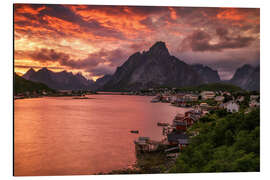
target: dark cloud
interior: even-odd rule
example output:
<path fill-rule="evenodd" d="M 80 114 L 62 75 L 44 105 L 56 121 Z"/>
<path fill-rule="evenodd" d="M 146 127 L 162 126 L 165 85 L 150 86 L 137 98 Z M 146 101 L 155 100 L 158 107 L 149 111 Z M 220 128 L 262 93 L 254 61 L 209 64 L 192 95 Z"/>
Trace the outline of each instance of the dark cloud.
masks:
<path fill-rule="evenodd" d="M 65 53 L 59 52 L 54 51 L 56 50 L 43 48 L 35 51 L 19 51 L 19 50 L 14 53 L 16 59 L 22 59 L 29 58 L 42 63 L 47 62 L 57 62 L 62 66 L 64 66 L 75 69 L 83 69 L 89 72 L 91 72 L 92 69 L 96 68 L 100 64 L 108 63 L 107 67 L 110 71 L 117 66 L 118 66 L 123 63 L 126 57 L 126 55 L 123 51 L 119 49 L 113 50 L 107 50 L 107 51 L 103 49 L 97 52 L 89 54 L 87 58 L 74 60 L 76 59 L 71 59 L 69 55 Z M 95 70 L 97 71 L 103 69 L 99 67 Z"/>
<path fill-rule="evenodd" d="M 128 6 L 128 7 L 133 13 L 143 15 L 158 14 L 163 13 L 161 12 L 166 12 L 168 11 L 168 7 L 148 6 Z"/>
<path fill-rule="evenodd" d="M 128 46 L 131 50 L 132 53 L 139 51 L 145 50 L 150 48 L 152 44 L 153 46 L 154 42 L 152 42 L 143 40 L 139 42 L 134 42 L 130 45 Z"/>
<path fill-rule="evenodd" d="M 116 68 L 114 67 L 103 65 L 102 66 L 98 66 L 92 69 L 89 69 L 89 72 L 92 74 L 90 75 L 97 76 L 102 76 L 108 74 L 113 74 Z"/>
<path fill-rule="evenodd" d="M 32 68 L 36 68 L 41 69 L 39 68 L 44 68 L 44 66 L 40 66 L 28 65 L 15 65 L 15 68 L 26 68 L 27 69 Z M 46 66 L 46 68 L 51 69 L 64 69 L 62 67 L 52 66 Z"/>
<path fill-rule="evenodd" d="M 186 37 L 183 41 L 181 49 L 183 51 L 191 49 L 193 51 L 221 51 L 225 49 L 232 49 L 248 47 L 254 39 L 253 37 L 244 37 L 240 35 L 235 36 L 237 37 L 232 37 L 232 36 L 228 34 L 228 29 L 220 28 L 216 29 L 216 33 L 219 38 L 219 42 L 211 43 L 211 40 L 213 40 L 213 36 L 212 38 L 209 33 L 200 30 L 194 31 L 191 35 Z"/>
<path fill-rule="evenodd" d="M 252 8 L 208 8 L 174 7 L 132 6 L 67 5 L 15 4 L 14 13 L 15 61 L 20 61 L 21 65 L 26 56 L 30 60 L 48 64 L 58 62 L 59 65 L 70 69 L 82 70 L 88 74 L 97 75 L 107 74 L 113 72 L 116 67 L 121 65 L 129 56 L 138 51 L 146 50 L 157 41 L 165 41 L 171 53 L 183 59 L 188 63 L 194 62 L 208 65 L 218 70 L 226 77 L 242 64 L 258 62 L 259 58 L 260 14 L 260 10 Z M 31 51 L 27 49 L 32 42 L 33 49 L 35 44 L 48 48 Z M 98 51 L 88 54 L 87 45 Z M 78 59 L 83 54 L 88 55 L 86 58 Z M 70 42 L 74 43 L 75 47 L 71 47 Z M 55 49 L 62 49 L 58 53 Z"/>
<path fill-rule="evenodd" d="M 14 52 L 15 59 L 22 59 L 29 58 L 35 60 L 39 62 L 55 62 L 62 61 L 60 62 L 69 61 L 69 55 L 65 54 L 66 53 L 57 52 L 52 49 L 49 49 L 43 48 L 36 51 L 26 51 L 18 50 Z"/>
<path fill-rule="evenodd" d="M 127 58 L 129 54 L 120 49 L 116 49 L 116 50 L 109 51 L 107 52 L 106 61 L 112 62 L 111 63 L 110 65 L 113 66 L 118 66 L 122 64 Z"/>
<path fill-rule="evenodd" d="M 224 39 L 225 38 L 226 40 L 228 33 L 228 29 L 222 28 L 218 28 L 216 29 L 216 33 L 220 38 Z"/>
<path fill-rule="evenodd" d="M 249 64 L 255 67 L 256 66 L 260 64 L 260 51 L 258 50 L 250 50 L 249 48 L 245 48 L 245 49 L 241 51 L 235 50 L 226 50 L 226 52 L 211 52 L 207 51 L 201 52 L 197 51 L 197 52 L 190 51 L 182 52 L 173 52 L 173 54 L 181 60 L 187 63 L 188 64 L 202 64 L 206 65 L 219 72 L 221 79 L 230 79 L 234 73 L 236 69 L 244 65 L 245 64 Z"/>
<path fill-rule="evenodd" d="M 23 27 L 27 25 L 28 26 L 43 27 L 49 30 L 53 30 L 56 33 L 63 36 L 66 35 L 71 35 L 64 30 L 66 29 L 56 29 L 52 27 L 49 25 L 47 20 L 43 18 L 43 17 L 47 16 L 56 18 L 69 22 L 73 24 L 79 25 L 80 29 L 74 30 L 75 32 L 80 33 L 81 31 L 91 33 L 94 35 L 98 36 L 107 37 L 111 37 L 119 39 L 123 39 L 122 40 L 126 38 L 123 33 L 115 29 L 109 28 L 104 26 L 93 18 L 92 20 L 86 21 L 79 15 L 78 15 L 71 10 L 67 7 L 63 5 L 43 5 L 47 8 L 40 10 L 38 14 L 30 14 L 32 13 L 27 11 L 25 12 L 16 10 L 17 9 L 19 9 L 23 7 L 23 5 L 16 5 L 15 8 L 15 16 L 22 15 L 27 18 L 27 20 L 17 21 L 15 25 Z M 32 9 L 36 9 L 40 7 L 40 6 L 33 5 L 29 5 Z M 31 20 L 36 20 L 34 21 L 29 21 Z"/>

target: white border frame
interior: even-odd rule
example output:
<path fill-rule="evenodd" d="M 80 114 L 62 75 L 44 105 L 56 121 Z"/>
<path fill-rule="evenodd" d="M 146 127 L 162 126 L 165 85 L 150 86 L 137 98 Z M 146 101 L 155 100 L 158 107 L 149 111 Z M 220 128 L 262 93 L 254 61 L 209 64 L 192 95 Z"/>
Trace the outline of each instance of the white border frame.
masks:
<path fill-rule="evenodd" d="M 269 16 L 270 18 L 269 0 L 185 0 L 161 0 L 157 1 L 153 0 L 112 0 L 108 1 L 104 0 L 79 0 L 79 2 L 75 0 L 33 0 L 29 1 L 25 0 L 6 0 L 1 6 L 1 20 L 5 22 L 1 27 L 1 47 L 2 51 L 1 62 L 1 79 L 2 83 L 1 90 L 1 117 L 0 136 L 1 142 L 0 165 L 0 172 L 1 179 L 50 179 L 90 179 L 127 179 L 125 178 L 134 179 L 142 178 L 145 179 L 149 178 L 162 179 L 166 178 L 175 179 L 183 178 L 184 179 L 205 179 L 209 180 L 214 179 L 243 179 L 266 179 L 270 177 L 269 154 L 269 124 L 270 120 L 268 117 L 267 108 L 267 103 L 270 102 L 270 89 L 268 77 L 270 77 L 269 70 L 270 66 L 269 49 L 269 32 Z M 261 67 L 261 148 L 261 173 L 212 173 L 182 174 L 169 174 L 147 175 L 100 175 L 96 176 L 92 175 L 83 176 L 54 176 L 32 177 L 13 177 L 13 126 L 13 108 L 12 95 L 13 87 L 12 83 L 13 63 L 13 12 L 13 3 L 35 3 L 58 4 L 95 4 L 99 5 L 103 4 L 116 5 L 143 5 L 166 6 L 180 6 L 203 7 L 255 7 L 261 9 L 261 57 L 260 63 Z"/>

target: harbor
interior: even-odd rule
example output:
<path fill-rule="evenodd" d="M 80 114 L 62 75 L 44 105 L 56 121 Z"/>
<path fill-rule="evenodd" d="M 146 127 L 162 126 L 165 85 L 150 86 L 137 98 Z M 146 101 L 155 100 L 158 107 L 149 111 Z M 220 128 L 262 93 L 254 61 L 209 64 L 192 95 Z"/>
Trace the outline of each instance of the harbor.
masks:
<path fill-rule="evenodd" d="M 134 141 L 136 152 L 137 153 L 147 153 L 152 152 L 163 149 L 167 156 L 170 157 L 177 157 L 178 154 L 175 154 L 175 152 L 180 152 L 188 145 L 189 141 L 189 136 L 187 132 L 187 129 L 200 119 L 203 115 L 203 111 L 198 107 L 196 107 L 193 109 L 188 111 L 183 114 L 177 113 L 170 123 L 166 123 L 158 122 L 157 125 L 158 126 L 162 128 L 162 140 L 160 141 L 154 141 L 152 140 L 148 137 L 141 137 L 143 136 L 138 137 L 138 139 Z"/>

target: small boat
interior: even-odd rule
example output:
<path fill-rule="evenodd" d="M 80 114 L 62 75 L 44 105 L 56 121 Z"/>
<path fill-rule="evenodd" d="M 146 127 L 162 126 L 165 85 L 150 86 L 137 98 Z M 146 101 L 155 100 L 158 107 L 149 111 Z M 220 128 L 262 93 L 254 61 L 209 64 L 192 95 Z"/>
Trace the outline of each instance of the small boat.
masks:
<path fill-rule="evenodd" d="M 82 96 L 84 97 L 75 97 L 72 99 L 88 99 L 90 98 L 86 97 Z"/>
<path fill-rule="evenodd" d="M 129 132 L 137 134 L 140 132 L 137 130 L 132 130 Z"/>
<path fill-rule="evenodd" d="M 151 100 L 151 104 L 152 103 L 160 102 L 160 100 L 156 98 L 154 98 Z"/>
<path fill-rule="evenodd" d="M 170 123 L 166 123 L 158 122 L 157 125 L 160 126 L 168 126 L 169 124 Z"/>

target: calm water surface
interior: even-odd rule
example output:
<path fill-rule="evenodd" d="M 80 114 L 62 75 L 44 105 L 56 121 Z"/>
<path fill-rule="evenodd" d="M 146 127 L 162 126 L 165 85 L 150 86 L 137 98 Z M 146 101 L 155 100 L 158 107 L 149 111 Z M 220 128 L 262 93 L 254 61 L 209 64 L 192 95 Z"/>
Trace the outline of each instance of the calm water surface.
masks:
<path fill-rule="evenodd" d="M 95 99 L 72 99 L 72 97 L 49 97 L 29 99 L 16 100 L 14 104 L 14 134 L 15 132 L 14 140 L 15 144 L 14 153 L 14 168 L 16 176 L 43 175 L 59 175 L 92 174 L 130 167 L 136 160 L 134 143 L 132 142 L 139 136 L 149 136 L 151 139 L 158 140 L 162 139 L 162 129 L 157 126 L 157 122 L 171 122 L 177 112 L 184 112 L 188 109 L 174 107 L 166 103 L 150 103 L 152 97 L 140 96 L 114 95 L 91 95 L 90 97 Z M 129 130 L 139 130 L 140 134 L 131 134 Z"/>

